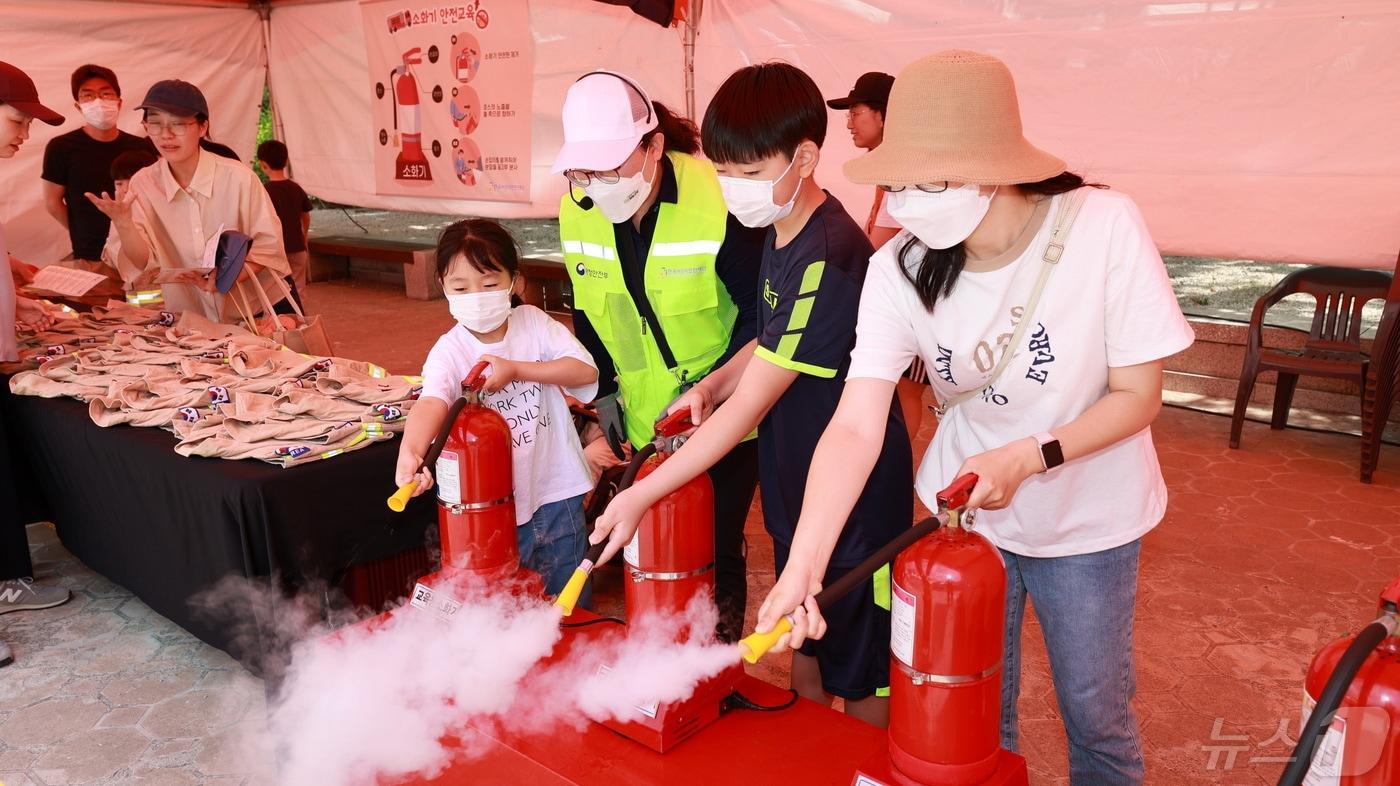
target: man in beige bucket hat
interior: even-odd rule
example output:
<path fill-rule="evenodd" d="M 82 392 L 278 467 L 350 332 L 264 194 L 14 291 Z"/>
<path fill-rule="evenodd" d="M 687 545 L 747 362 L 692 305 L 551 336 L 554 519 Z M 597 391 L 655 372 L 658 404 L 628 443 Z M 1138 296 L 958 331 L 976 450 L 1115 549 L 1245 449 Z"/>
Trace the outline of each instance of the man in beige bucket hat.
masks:
<path fill-rule="evenodd" d="M 1135 786 L 1143 781 L 1144 769 L 1133 697 L 1132 633 L 1140 540 L 1165 514 L 1166 492 L 1149 427 L 1161 406 L 1162 361 L 1194 340 L 1142 216 L 1126 195 L 1088 186 L 1059 159 L 1024 138 L 1012 75 L 1003 62 L 985 54 L 954 50 L 919 59 L 898 75 L 891 93 L 882 145 L 844 167 L 851 180 L 885 188 L 890 212 L 904 229 L 869 261 L 845 389 L 813 459 L 789 560 L 765 605 L 756 629 L 769 631 L 785 609 L 793 616 L 789 647 L 825 628 L 812 601 L 834 542 L 880 449 L 875 419 L 913 358 L 922 358 L 939 404 L 940 424 L 916 474 L 915 490 L 926 504 L 934 505 L 936 492 L 967 472 L 979 476 L 968 507 L 979 511 L 976 532 L 999 548 L 1007 573 L 1001 719 L 1002 747 L 1016 750 L 1021 631 L 1027 596 L 1035 601 L 1068 738 L 1071 783 L 1077 786 Z"/>

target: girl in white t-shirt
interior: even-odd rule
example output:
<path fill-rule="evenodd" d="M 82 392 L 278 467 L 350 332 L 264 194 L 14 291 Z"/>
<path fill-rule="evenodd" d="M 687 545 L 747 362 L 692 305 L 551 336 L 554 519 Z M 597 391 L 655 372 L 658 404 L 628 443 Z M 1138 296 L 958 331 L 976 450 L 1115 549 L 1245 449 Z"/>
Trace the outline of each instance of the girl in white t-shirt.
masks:
<path fill-rule="evenodd" d="M 419 495 L 433 485 L 429 467 L 418 470 L 433 438 L 440 432 L 450 404 L 462 394 L 461 383 L 478 361 L 489 361 L 483 401 L 504 416 L 512 433 L 512 460 L 520 564 L 541 574 L 548 594 L 558 594 L 583 557 L 586 548 L 582 497 L 594 486 L 564 395 L 588 402 L 595 396 L 598 373 L 593 360 L 568 329 L 539 309 L 529 305 L 511 306 L 521 284 L 518 253 L 513 238 L 503 226 L 485 219 L 457 221 L 442 232 L 436 250 L 437 268 L 451 313 L 459 323 L 437 341 L 424 364 L 422 393 L 407 422 L 396 469 L 396 485 L 417 479 Z"/>
<path fill-rule="evenodd" d="M 923 360 L 937 398 L 947 408 L 917 474 L 916 491 L 932 509 L 937 491 L 965 472 L 980 476 L 968 507 L 980 509 L 975 528 L 1000 548 L 1008 572 L 1001 744 L 1016 750 L 1021 624 L 1029 595 L 1043 629 L 1069 745 L 1073 784 L 1138 784 L 1144 776 L 1138 728 L 1130 703 L 1133 693 L 1132 630 L 1140 537 L 1161 521 L 1167 496 L 1148 427 L 1161 407 L 1162 359 L 1188 347 L 1193 339 L 1146 225 L 1129 197 L 1086 184 L 1059 159 L 1032 146 L 1023 138 L 1011 74 L 1000 60 L 973 52 L 947 51 L 918 60 L 897 77 L 888 107 L 884 145 L 845 166 L 848 178 L 885 187 L 889 211 L 904 229 L 873 256 L 865 284 L 847 386 L 814 457 L 789 563 L 760 611 L 758 630 L 769 630 L 783 613 L 794 613 L 790 647 L 826 630 L 813 598 L 835 541 L 879 450 L 883 414 L 900 376 L 915 356 Z M 1054 224 L 1065 207 L 1081 202 L 1037 303 L 1034 298 Z"/>

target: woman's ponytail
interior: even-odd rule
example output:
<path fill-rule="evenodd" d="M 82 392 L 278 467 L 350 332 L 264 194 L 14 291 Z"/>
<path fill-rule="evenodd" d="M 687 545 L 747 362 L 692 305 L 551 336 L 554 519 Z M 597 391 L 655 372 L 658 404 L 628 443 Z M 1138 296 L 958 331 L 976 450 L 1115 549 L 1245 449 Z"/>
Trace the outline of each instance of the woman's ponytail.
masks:
<path fill-rule="evenodd" d="M 700 152 L 700 132 L 692 121 L 678 115 L 660 102 L 652 101 L 653 110 L 657 117 L 658 127 L 647 136 L 646 141 L 650 141 L 651 137 L 658 133 L 663 136 L 664 150 L 696 155 Z"/>

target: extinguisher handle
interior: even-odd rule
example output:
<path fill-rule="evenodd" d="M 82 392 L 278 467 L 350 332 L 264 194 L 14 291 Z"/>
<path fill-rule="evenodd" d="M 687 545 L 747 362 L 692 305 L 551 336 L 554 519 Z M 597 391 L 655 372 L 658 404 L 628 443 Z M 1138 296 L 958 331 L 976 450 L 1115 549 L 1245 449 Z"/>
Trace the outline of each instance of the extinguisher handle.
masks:
<path fill-rule="evenodd" d="M 485 381 L 483 374 L 486 368 L 490 365 L 489 361 L 483 360 L 476 363 L 471 369 L 463 381 L 463 386 L 474 391 L 480 391 Z"/>
<path fill-rule="evenodd" d="M 967 473 L 954 480 L 952 484 L 937 493 L 936 498 L 940 510 L 954 510 L 965 507 L 979 479 L 975 473 Z"/>
<path fill-rule="evenodd" d="M 694 427 L 689 408 L 684 408 L 667 415 L 656 422 L 654 429 L 657 435 L 663 437 L 669 437 L 676 436 Z"/>
<path fill-rule="evenodd" d="M 764 633 L 755 632 L 744 638 L 739 643 L 743 659 L 751 664 L 755 663 L 774 646 L 781 637 L 792 630 L 793 624 L 790 617 L 784 615 L 774 626 L 772 630 Z"/>

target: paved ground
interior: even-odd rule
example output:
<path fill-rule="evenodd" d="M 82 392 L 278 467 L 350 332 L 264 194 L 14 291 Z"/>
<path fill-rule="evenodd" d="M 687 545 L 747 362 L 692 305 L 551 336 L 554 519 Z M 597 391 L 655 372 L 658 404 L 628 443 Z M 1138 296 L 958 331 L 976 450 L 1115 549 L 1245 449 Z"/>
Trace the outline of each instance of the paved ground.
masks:
<path fill-rule="evenodd" d="M 1386 446 L 1374 486 L 1356 482 L 1356 438 L 1247 424 L 1241 451 L 1225 448 L 1228 419 L 1169 407 L 1154 427 L 1172 499 L 1166 521 L 1144 540 L 1137 641 L 1141 715 L 1150 784 L 1273 784 L 1288 747 L 1279 735 L 1296 733 L 1303 668 L 1320 644 L 1371 619 L 1377 593 L 1400 564 L 1400 448 Z M 264 707 L 261 684 L 221 653 L 197 641 L 67 555 L 46 525 L 30 528 L 42 578 L 74 588 L 75 600 L 57 609 L 0 616 L 0 636 L 15 646 L 17 664 L 0 671 L 0 781 L 9 786 L 76 784 L 270 784 L 267 752 L 243 748 L 239 740 L 260 727 Z M 406 301 L 394 286 L 348 280 L 312 286 L 307 299 L 344 355 L 374 360 L 397 372 L 414 372 L 435 337 L 451 324 L 443 302 Z M 1025 630 L 1024 744 L 1035 784 L 1065 784 L 1065 745 L 1038 630 L 1033 621 Z M 756 605 L 773 581 L 771 545 L 756 514 L 748 521 L 752 597 Z M 761 663 L 760 677 L 784 683 L 787 661 L 777 658 Z M 925 445 L 934 427 L 928 419 L 918 442 Z"/>

